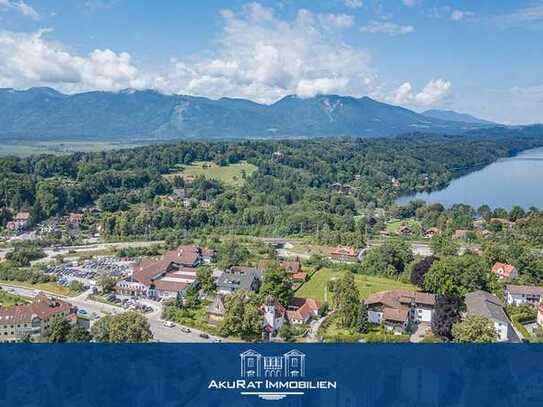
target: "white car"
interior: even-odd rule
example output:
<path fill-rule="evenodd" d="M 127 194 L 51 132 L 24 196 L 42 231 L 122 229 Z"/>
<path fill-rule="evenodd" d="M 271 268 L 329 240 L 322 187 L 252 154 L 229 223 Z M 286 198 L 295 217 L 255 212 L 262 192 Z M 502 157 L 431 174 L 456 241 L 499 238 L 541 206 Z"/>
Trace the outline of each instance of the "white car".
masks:
<path fill-rule="evenodd" d="M 165 321 L 163 325 L 166 327 L 171 328 L 175 327 L 176 326 L 174 322 L 170 321 Z"/>

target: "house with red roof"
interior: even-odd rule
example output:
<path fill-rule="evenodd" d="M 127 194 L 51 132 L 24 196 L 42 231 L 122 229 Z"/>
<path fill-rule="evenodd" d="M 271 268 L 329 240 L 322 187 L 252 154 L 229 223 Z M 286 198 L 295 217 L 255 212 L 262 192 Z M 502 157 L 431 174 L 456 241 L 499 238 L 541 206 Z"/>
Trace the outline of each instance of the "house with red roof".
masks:
<path fill-rule="evenodd" d="M 332 259 L 335 260 L 345 262 L 358 262 L 360 259 L 362 251 L 351 246 L 346 246 L 338 245 L 330 254 Z"/>
<path fill-rule="evenodd" d="M 69 224 L 73 226 L 78 226 L 81 224 L 83 216 L 81 213 L 70 213 L 68 220 Z"/>
<path fill-rule="evenodd" d="M 321 305 L 319 302 L 311 298 L 294 298 L 289 305 L 287 312 L 287 319 L 289 323 L 295 325 L 304 324 L 308 322 L 311 318 L 318 316 Z"/>
<path fill-rule="evenodd" d="M 431 238 L 435 237 L 443 235 L 442 234 L 442 230 L 439 228 L 435 227 L 431 227 L 425 231 L 425 235 L 423 235 L 427 238 Z"/>
<path fill-rule="evenodd" d="M 10 307 L 4 307 L 0 306 L 0 342 L 17 342 L 29 335 L 32 340 L 36 340 L 45 335 L 50 326 L 51 320 L 56 317 L 65 318 L 73 322 L 77 321 L 77 308 L 66 302 L 55 298 L 50 298 L 42 294 L 35 297 L 31 304 L 17 305 Z"/>
<path fill-rule="evenodd" d="M 291 280 L 295 282 L 305 282 L 307 275 L 307 273 L 303 272 L 301 263 L 297 260 L 292 261 L 282 261 L 280 264 L 283 269 L 287 272 Z"/>
<path fill-rule="evenodd" d="M 152 298 L 160 299 L 167 298 L 175 298 L 177 294 L 196 281 L 196 267 L 202 262 L 201 251 L 199 247 L 192 245 L 185 245 L 165 253 L 158 259 L 145 259 L 140 262 L 134 267 L 132 275 L 133 281 L 137 282 L 147 287 L 146 295 Z M 116 289 L 120 291 L 124 290 L 125 280 L 117 283 Z"/>
<path fill-rule="evenodd" d="M 379 324 L 384 324 L 385 329 L 398 334 L 405 333 L 411 324 L 426 323 L 430 323 L 432 319 L 435 303 L 435 296 L 432 294 L 399 289 L 375 293 L 370 296 L 364 301 L 368 308 L 368 319 L 370 323 Z"/>
<path fill-rule="evenodd" d="M 519 277 L 519 273 L 516 267 L 510 264 L 502 263 L 497 261 L 492 268 L 491 272 L 496 275 L 500 279 L 515 279 Z"/>

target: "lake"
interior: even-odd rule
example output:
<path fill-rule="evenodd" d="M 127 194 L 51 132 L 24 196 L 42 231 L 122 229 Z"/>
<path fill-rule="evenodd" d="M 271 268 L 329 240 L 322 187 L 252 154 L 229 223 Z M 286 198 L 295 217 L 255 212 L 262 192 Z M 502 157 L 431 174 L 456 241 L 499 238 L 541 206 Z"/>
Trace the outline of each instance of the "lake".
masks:
<path fill-rule="evenodd" d="M 464 203 L 476 208 L 485 203 L 493 208 L 499 207 L 509 209 L 516 205 L 520 206 L 526 209 L 532 206 L 542 208 L 543 204 L 543 148 L 537 148 L 522 152 L 513 157 L 498 160 L 480 170 L 454 180 L 444 189 L 430 193 L 424 192 L 398 198 L 397 204 L 404 205 L 415 199 L 421 199 L 430 203 L 440 203 L 447 207 L 457 203 Z"/>

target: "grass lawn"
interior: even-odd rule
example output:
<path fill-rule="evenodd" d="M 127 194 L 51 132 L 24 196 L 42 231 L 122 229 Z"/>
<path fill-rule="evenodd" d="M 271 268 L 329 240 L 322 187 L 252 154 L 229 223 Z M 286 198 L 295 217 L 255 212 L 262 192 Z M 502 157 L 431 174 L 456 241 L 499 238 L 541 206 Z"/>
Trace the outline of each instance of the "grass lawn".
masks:
<path fill-rule="evenodd" d="M 55 283 L 48 283 L 32 284 L 28 282 L 8 281 L 0 280 L 0 284 L 5 285 L 16 287 L 43 291 L 54 295 L 67 296 L 75 296 L 79 294 L 78 292 L 74 292 L 67 287 L 61 286 Z"/>
<path fill-rule="evenodd" d="M 359 274 L 355 274 L 355 283 L 361 295 L 361 298 L 365 298 L 373 293 L 398 288 L 404 289 L 415 290 L 418 289 L 413 285 L 396 280 L 383 277 Z M 296 293 L 296 296 L 307 298 L 313 298 L 321 301 L 330 300 L 330 298 L 325 298 L 325 294 L 327 283 L 330 279 L 340 279 L 345 271 L 335 271 L 327 269 L 321 269 L 314 274 L 310 280 L 302 285 Z"/>
<path fill-rule="evenodd" d="M 399 229 L 402 224 L 406 224 L 410 226 L 416 230 L 421 225 L 415 220 L 408 219 L 406 220 L 396 220 L 386 224 L 386 231 L 390 233 L 397 233 Z"/>
<path fill-rule="evenodd" d="M 409 342 L 409 335 L 396 335 L 386 332 L 381 326 L 375 325 L 371 326 L 368 333 L 363 334 L 352 331 L 338 326 L 336 319 L 333 315 L 330 323 L 323 326 L 319 333 L 322 335 L 326 342 L 332 342 L 336 343 L 341 342 L 355 342 L 362 341 L 370 343 L 380 343 Z"/>
<path fill-rule="evenodd" d="M 201 306 L 196 309 L 180 309 L 173 306 L 169 306 L 164 309 L 162 317 L 167 320 L 171 320 L 184 326 L 193 328 L 216 335 L 218 335 L 218 328 L 208 323 L 208 319 L 207 308 L 208 302 L 204 302 Z"/>
<path fill-rule="evenodd" d="M 28 302 L 26 298 L 16 295 L 10 294 L 3 290 L 0 290 L 0 306 L 4 306 L 7 307 L 19 304 L 23 304 Z"/>
<path fill-rule="evenodd" d="M 216 180 L 232 186 L 239 186 L 243 184 L 242 171 L 245 171 L 247 177 L 256 171 L 257 167 L 252 164 L 245 162 L 241 162 L 236 164 L 232 164 L 223 167 L 219 166 L 212 162 L 199 161 L 201 162 L 195 162 L 187 166 L 183 166 L 182 172 L 168 174 L 167 177 L 172 177 L 176 175 L 186 175 L 199 176 L 203 175 L 207 178 Z"/>

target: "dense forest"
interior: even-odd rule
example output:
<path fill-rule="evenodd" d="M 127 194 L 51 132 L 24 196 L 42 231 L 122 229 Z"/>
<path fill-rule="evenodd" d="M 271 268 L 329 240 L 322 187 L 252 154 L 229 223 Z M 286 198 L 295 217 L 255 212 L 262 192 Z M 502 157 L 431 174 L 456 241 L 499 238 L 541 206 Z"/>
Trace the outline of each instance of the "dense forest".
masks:
<path fill-rule="evenodd" d="M 34 222 L 89 208 L 98 208 L 90 221 L 99 223 L 104 237 L 112 239 L 139 238 L 163 238 L 172 233 L 212 230 L 223 232 L 277 235 L 313 234 L 319 240 L 336 243 L 350 243 L 361 238 L 379 222 L 376 210 L 391 209 L 396 197 L 406 193 L 443 187 L 453 179 L 503 157 L 513 155 L 522 150 L 543 145 L 543 137 L 517 132 L 484 136 L 436 136 L 419 134 L 385 139 L 332 139 L 284 141 L 202 142 L 185 142 L 94 153 L 77 153 L 63 156 L 43 155 L 24 158 L 9 157 L 0 159 L 0 223 L 5 225 L 15 211 L 30 210 Z M 187 186 L 181 176 L 165 177 L 196 161 L 210 161 L 222 166 L 245 161 L 257 166 L 257 170 L 245 178 L 241 186 L 232 187 L 215 180 L 198 177 Z M 174 189 L 188 187 L 188 196 L 196 200 L 210 202 L 209 206 L 186 207 L 181 203 L 166 199 Z"/>

